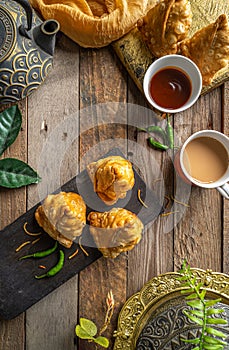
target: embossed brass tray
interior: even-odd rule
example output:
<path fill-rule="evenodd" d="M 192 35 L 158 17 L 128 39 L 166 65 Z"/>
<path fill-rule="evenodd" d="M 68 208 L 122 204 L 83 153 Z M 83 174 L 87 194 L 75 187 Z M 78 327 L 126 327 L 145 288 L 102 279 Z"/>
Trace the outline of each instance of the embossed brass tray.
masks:
<path fill-rule="evenodd" d="M 177 279 L 178 273 L 173 272 L 161 275 L 152 279 L 144 285 L 141 291 L 133 295 L 124 305 L 119 315 L 117 331 L 113 334 L 116 338 L 113 350 L 173 350 L 192 349 L 192 345 L 184 343 L 181 338 L 191 339 L 190 338 L 198 337 L 199 332 L 199 328 L 196 324 L 192 322 L 183 314 L 183 310 L 188 308 L 185 301 L 184 296 L 181 292 L 183 288 L 180 281 Z M 207 294 L 206 298 L 213 299 L 221 297 L 220 308 L 224 309 L 222 316 L 229 321 L 229 276 L 209 270 L 205 271 L 200 269 L 191 269 L 199 282 L 203 282 L 207 290 Z M 226 341 L 228 344 L 224 349 L 229 349 L 229 326 L 216 326 L 228 335 Z"/>
<path fill-rule="evenodd" d="M 142 83 L 146 71 L 149 66 L 155 59 L 148 48 L 143 41 L 140 32 L 136 29 L 134 29 L 113 44 L 114 49 L 117 54 L 133 80 L 140 90 L 143 92 Z M 225 13 L 229 21 L 229 0 L 190 0 L 193 16 L 192 24 L 189 35 L 190 37 L 199 29 L 215 21 L 219 15 Z M 206 93 L 218 86 L 229 79 L 229 67 L 227 66 L 218 72 L 215 76 L 211 84 L 203 87 L 202 94 Z"/>

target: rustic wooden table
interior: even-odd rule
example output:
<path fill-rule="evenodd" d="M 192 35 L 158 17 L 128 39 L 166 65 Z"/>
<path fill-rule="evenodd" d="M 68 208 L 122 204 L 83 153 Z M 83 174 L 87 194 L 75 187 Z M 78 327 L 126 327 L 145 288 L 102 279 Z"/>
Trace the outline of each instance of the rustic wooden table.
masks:
<path fill-rule="evenodd" d="M 106 308 L 105 301 L 108 291 L 112 289 L 115 300 L 115 312 L 106 334 L 111 340 L 109 350 L 113 348 L 112 332 L 116 329 L 118 314 L 126 299 L 141 288 L 153 276 L 178 269 L 183 259 L 187 258 L 191 266 L 229 273 L 229 223 L 228 214 L 229 202 L 223 199 L 216 190 L 205 190 L 194 187 L 187 199 L 189 207 L 176 204 L 175 211 L 182 211 L 182 216 L 177 224 L 168 226 L 169 217 L 160 216 L 144 230 L 144 238 L 134 250 L 113 260 L 101 258 L 95 262 L 15 319 L 8 321 L 0 320 L 0 350 L 53 350 L 94 349 L 93 344 L 84 342 L 74 346 L 74 329 L 79 317 L 85 317 L 94 320 L 99 327 L 102 325 Z M 149 148 L 146 143 L 146 134 L 137 132 L 130 119 L 115 125 L 114 108 L 118 116 L 120 106 L 130 103 L 139 106 L 147 107 L 144 99 L 130 78 L 111 47 L 102 48 L 98 50 L 81 48 L 60 33 L 58 38 L 53 69 L 44 84 L 28 98 L 19 104 L 23 114 L 23 123 L 21 131 L 15 143 L 5 152 L 4 156 L 18 157 L 37 169 L 42 148 L 57 127 L 70 116 L 85 108 L 100 103 L 116 102 L 120 104 L 111 104 L 111 117 L 92 112 L 87 118 L 79 115 L 75 127 L 81 136 L 69 144 L 61 165 L 61 185 L 85 168 L 87 153 L 97 158 L 99 153 L 95 145 L 103 145 L 99 149 L 104 149 L 104 154 L 110 148 L 118 145 L 122 151 L 133 163 L 140 157 L 143 165 L 139 170 L 149 186 L 159 194 L 162 188 L 160 181 L 164 182 L 164 195 L 171 195 L 175 190 L 175 179 L 172 156 Z M 178 147 L 193 132 L 203 129 L 214 129 L 229 134 L 229 84 L 226 83 L 199 99 L 193 107 L 182 113 L 174 116 L 174 129 Z M 25 212 L 40 200 L 37 185 L 15 190 L 0 189 L 0 226 L 3 228 Z M 59 140 L 68 142 L 70 135 L 66 130 L 59 128 Z M 136 123 L 150 123 L 150 117 L 145 121 L 136 106 Z M 155 160 L 160 169 L 161 180 L 152 175 L 152 170 L 155 166 Z M 55 173 L 51 175 L 53 190 L 59 186 L 58 177 Z M 100 128 L 91 128 L 91 125 L 103 124 Z M 146 150 L 141 157 L 141 149 Z M 91 129 L 81 133 L 80 130 Z"/>

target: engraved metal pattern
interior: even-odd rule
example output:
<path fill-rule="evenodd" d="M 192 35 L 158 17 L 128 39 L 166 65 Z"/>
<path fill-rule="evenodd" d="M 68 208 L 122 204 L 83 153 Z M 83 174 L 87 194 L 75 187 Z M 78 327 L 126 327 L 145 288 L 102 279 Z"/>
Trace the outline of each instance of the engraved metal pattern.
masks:
<path fill-rule="evenodd" d="M 139 350 L 146 350 L 183 349 L 188 350 L 193 348 L 193 345 L 187 344 L 181 339 L 190 339 L 199 337 L 199 327 L 195 323 L 190 321 L 184 314 L 183 311 L 188 309 L 183 299 L 175 299 L 175 304 L 172 300 L 166 303 L 166 306 L 163 306 L 162 310 L 159 309 L 156 315 L 154 313 L 143 329 L 138 339 L 136 349 Z M 229 320 L 229 306 L 219 302 L 216 307 L 224 309 L 224 313 L 219 317 Z M 229 339 L 229 327 L 221 326 L 214 327 L 228 335 L 227 342 Z M 229 349 L 228 345 L 225 349 Z"/>
<path fill-rule="evenodd" d="M 1 62 L 9 56 L 14 47 L 16 39 L 16 29 L 15 24 L 13 18 L 9 12 L 1 6 L 0 7 L 0 31 L 1 35 L 0 40 L 0 62 Z"/>
<path fill-rule="evenodd" d="M 34 90 L 38 88 L 45 79 L 49 72 L 52 65 L 53 58 L 37 46 L 31 35 L 31 39 L 25 37 L 20 34 L 18 29 L 21 24 L 27 26 L 25 10 L 13 0 L 1 0 L 1 10 L 5 10 L 4 6 L 10 10 L 17 26 L 14 37 L 16 43 L 7 58 L 4 56 L 0 62 L 0 103 L 9 103 L 16 102 L 31 94 Z M 32 29 L 36 26 L 41 24 L 42 22 L 34 12 Z"/>
<path fill-rule="evenodd" d="M 198 336 L 198 327 L 190 322 L 183 314 L 182 310 L 187 307 L 184 298 L 180 293 L 183 288 L 180 281 L 177 278 L 179 274 L 175 273 L 167 273 L 154 278 L 144 285 L 141 291 L 133 295 L 124 305 L 119 315 L 117 330 L 113 333 L 116 338 L 114 346 L 114 350 L 152 350 L 179 350 L 183 349 L 187 350 L 191 349 L 188 345 L 181 341 L 180 336 L 181 335 L 187 338 Z M 205 271 L 200 269 L 192 269 L 193 273 L 196 277 L 198 281 L 203 283 L 207 290 L 207 298 L 216 298 L 221 297 L 224 310 L 225 310 L 224 317 L 229 320 L 229 276 L 209 270 Z M 222 329 L 227 333 L 229 338 L 229 327 Z M 157 332 L 156 336 L 154 332 Z M 225 348 L 229 349 L 229 346 Z"/>
<path fill-rule="evenodd" d="M 143 93 L 143 88 L 142 86 L 145 73 L 149 66 L 155 59 L 148 48 L 142 40 L 140 32 L 135 28 L 126 35 L 112 44 L 117 54 L 130 75 L 142 93 Z M 193 16 L 192 24 L 189 35 L 191 37 L 196 31 L 212 22 L 216 20 L 219 15 L 225 13 L 229 19 L 229 0 L 190 0 L 192 8 Z M 216 73 L 211 84 L 203 87 L 202 94 L 205 94 L 229 79 L 229 67 L 227 66 Z"/>

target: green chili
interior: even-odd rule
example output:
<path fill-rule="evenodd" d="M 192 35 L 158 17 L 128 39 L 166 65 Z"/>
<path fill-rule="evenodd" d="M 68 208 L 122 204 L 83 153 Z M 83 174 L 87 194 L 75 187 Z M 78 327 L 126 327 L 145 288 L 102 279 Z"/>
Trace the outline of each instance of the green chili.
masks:
<path fill-rule="evenodd" d="M 161 143 L 157 141 L 152 137 L 149 137 L 148 140 L 149 144 L 155 148 L 162 150 L 167 150 L 169 147 L 168 146 Z"/>
<path fill-rule="evenodd" d="M 64 257 L 65 259 L 64 253 L 61 249 L 59 252 L 59 259 L 58 263 L 45 274 L 39 276 L 35 276 L 36 279 L 40 279 L 46 277 L 52 277 L 56 275 L 63 267 L 64 263 Z"/>
<path fill-rule="evenodd" d="M 138 128 L 139 131 L 144 131 L 150 133 L 155 133 L 159 135 L 163 140 L 164 144 L 166 142 L 167 136 L 165 131 L 159 126 L 153 125 L 151 125 L 146 128 Z"/>
<path fill-rule="evenodd" d="M 168 140 L 170 150 L 171 149 L 175 148 L 174 147 L 174 137 L 173 126 L 172 128 L 171 124 L 168 114 L 167 117 L 167 125 L 166 129 Z"/>
<path fill-rule="evenodd" d="M 35 258 L 40 258 L 45 257 L 51 254 L 57 249 L 58 243 L 56 240 L 54 247 L 53 245 L 53 247 L 49 249 L 44 251 L 40 251 L 29 255 L 24 256 L 18 259 L 20 260 L 32 257 Z"/>

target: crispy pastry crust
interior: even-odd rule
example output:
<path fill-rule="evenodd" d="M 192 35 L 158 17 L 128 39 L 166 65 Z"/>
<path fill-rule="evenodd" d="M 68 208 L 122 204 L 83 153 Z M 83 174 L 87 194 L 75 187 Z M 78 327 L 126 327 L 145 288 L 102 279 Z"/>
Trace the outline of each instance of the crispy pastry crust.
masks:
<path fill-rule="evenodd" d="M 187 0 L 164 0 L 152 8 L 146 15 L 144 18 L 138 21 L 138 27 L 142 35 L 143 39 L 155 57 L 160 57 L 165 55 L 177 53 L 178 48 L 177 46 L 180 41 L 187 37 L 189 29 L 191 25 L 192 21 L 192 14 L 190 2 Z"/>
<path fill-rule="evenodd" d="M 98 248 L 102 253 L 104 257 L 109 258 L 114 258 L 118 256 L 121 252 L 125 252 L 133 249 L 136 244 L 141 240 L 141 235 L 144 227 L 140 219 L 133 213 L 125 209 L 119 208 L 114 208 L 107 212 L 102 213 L 96 212 L 92 212 L 88 215 L 88 219 L 90 223 L 90 231 L 96 244 Z"/>
<path fill-rule="evenodd" d="M 109 156 L 111 157 L 104 158 L 92 163 L 87 166 L 87 170 L 90 178 L 93 183 L 94 187 L 94 191 L 98 194 L 102 201 L 108 205 L 112 205 L 117 202 L 118 199 L 126 197 L 126 193 L 134 186 L 134 173 L 132 168 L 132 164 L 127 160 L 119 156 Z"/>
<path fill-rule="evenodd" d="M 201 29 L 194 34 L 193 37 L 182 42 L 179 49 L 181 54 L 189 58 L 195 62 L 199 68 L 201 72 L 203 80 L 203 85 L 207 85 L 210 84 L 216 72 L 218 71 L 227 65 L 229 60 L 229 27 L 226 15 L 224 13 L 218 17 L 216 21 Z"/>
<path fill-rule="evenodd" d="M 81 196 L 75 193 L 71 192 L 60 192 L 59 194 L 53 195 L 48 195 L 41 206 L 38 207 L 35 213 L 35 217 L 39 225 L 54 239 L 58 241 L 67 248 L 71 247 L 73 241 L 76 237 L 81 235 L 83 228 L 86 223 L 86 206 Z"/>

